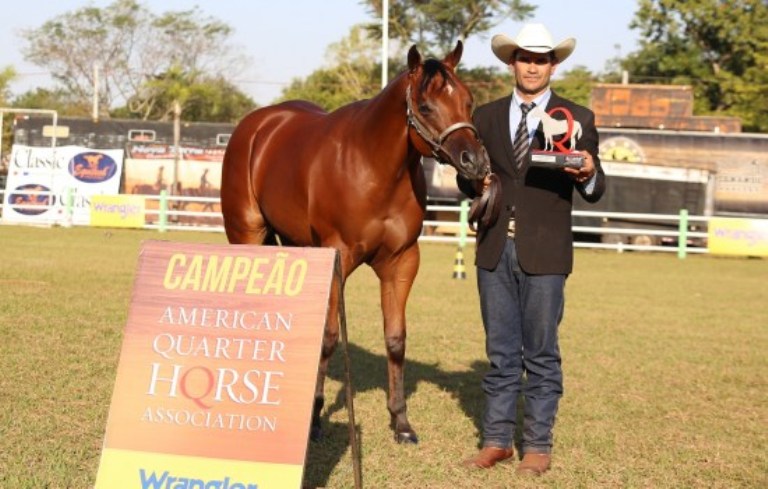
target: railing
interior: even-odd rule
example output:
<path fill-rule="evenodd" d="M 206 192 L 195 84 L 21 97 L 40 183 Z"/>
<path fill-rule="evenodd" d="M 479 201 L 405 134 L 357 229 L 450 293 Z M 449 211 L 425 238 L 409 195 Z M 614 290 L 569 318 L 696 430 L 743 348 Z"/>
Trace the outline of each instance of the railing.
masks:
<path fill-rule="evenodd" d="M 591 218 L 600 225 L 585 226 L 573 225 L 573 231 L 578 238 L 574 245 L 580 248 L 612 249 L 618 252 L 637 251 L 677 252 L 682 259 L 687 253 L 707 253 L 706 242 L 709 216 L 688 216 L 687 211 L 681 210 L 680 214 L 650 214 L 591 211 L 573 211 L 573 217 Z M 218 198 L 162 195 L 141 195 L 145 200 L 145 228 L 163 232 L 171 230 L 178 231 L 224 232 Z M 467 202 L 460 205 L 428 205 L 426 218 L 420 240 L 426 242 L 454 243 L 461 246 L 476 239 L 467 226 Z M 73 199 L 71 195 L 54 197 L 51 192 L 31 191 L 15 191 L 14 195 L 28 196 L 30 201 L 37 199 L 37 204 L 16 202 L 12 208 L 35 211 L 54 206 L 39 202 L 42 196 L 44 202 L 52 202 L 58 197 L 62 202 L 51 215 L 20 224 L 34 224 L 48 226 L 88 225 L 73 222 Z M 0 206 L 0 222 L 7 223 L 5 204 Z M 5 202 L 4 191 L 0 190 L 0 203 Z M 190 211 L 189 207 L 203 208 Z M 621 226 L 611 224 L 621 222 Z"/>

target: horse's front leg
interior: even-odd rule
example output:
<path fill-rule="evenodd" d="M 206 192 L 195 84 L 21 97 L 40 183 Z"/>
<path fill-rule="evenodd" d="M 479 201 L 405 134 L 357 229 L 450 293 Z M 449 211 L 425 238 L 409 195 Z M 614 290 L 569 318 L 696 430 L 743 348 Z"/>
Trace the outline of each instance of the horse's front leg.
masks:
<path fill-rule="evenodd" d="M 419 247 L 415 244 L 396 257 L 391 257 L 372 265 L 381 283 L 381 304 L 384 322 L 384 329 L 388 366 L 388 400 L 387 405 L 391 415 L 391 424 L 395 434 L 395 438 L 398 443 L 418 443 L 417 435 L 408 422 L 404 386 L 404 373 L 406 345 L 406 321 L 405 316 L 406 302 L 419 266 Z"/>

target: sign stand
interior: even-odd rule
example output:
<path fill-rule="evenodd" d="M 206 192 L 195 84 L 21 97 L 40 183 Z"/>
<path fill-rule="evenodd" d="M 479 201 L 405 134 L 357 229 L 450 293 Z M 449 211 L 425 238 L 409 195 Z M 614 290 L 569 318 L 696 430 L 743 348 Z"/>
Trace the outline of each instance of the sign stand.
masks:
<path fill-rule="evenodd" d="M 216 487 L 238 489 L 301 487 L 305 465 L 320 351 L 334 285 L 338 286 L 338 313 L 344 350 L 346 391 L 350 439 L 356 488 L 362 488 L 359 445 L 356 432 L 341 267 L 338 249 L 243 246 L 147 241 L 141 247 L 95 488 Z"/>
<path fill-rule="evenodd" d="M 341 270 L 340 258 L 337 252 L 335 262 L 335 276 L 338 286 L 338 316 L 344 356 L 346 401 L 348 413 L 349 423 L 348 427 L 353 467 L 355 485 L 355 489 L 362 489 L 362 484 L 361 457 L 358 443 L 353 401 L 354 392 L 351 380 L 351 373 L 347 332 L 344 296 L 344 285 Z"/>

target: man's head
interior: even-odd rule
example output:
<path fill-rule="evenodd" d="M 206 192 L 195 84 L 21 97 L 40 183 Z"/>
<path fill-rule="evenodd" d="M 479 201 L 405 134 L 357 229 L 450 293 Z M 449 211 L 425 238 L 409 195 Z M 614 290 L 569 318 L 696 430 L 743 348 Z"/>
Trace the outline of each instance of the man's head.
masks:
<path fill-rule="evenodd" d="M 492 49 L 495 55 L 503 62 L 509 66 L 510 71 L 514 74 L 518 91 L 527 98 L 533 98 L 545 90 L 548 86 L 558 64 L 563 61 L 573 52 L 576 42 L 574 38 L 569 38 L 555 45 L 549 32 L 543 24 L 526 24 L 514 39 L 502 34 L 495 35 L 492 40 Z"/>

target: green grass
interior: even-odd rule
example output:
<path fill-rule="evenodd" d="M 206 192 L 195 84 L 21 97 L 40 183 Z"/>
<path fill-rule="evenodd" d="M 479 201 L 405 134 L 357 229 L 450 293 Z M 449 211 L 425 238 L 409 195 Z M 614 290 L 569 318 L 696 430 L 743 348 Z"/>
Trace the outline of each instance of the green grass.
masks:
<path fill-rule="evenodd" d="M 409 417 L 422 442 L 417 446 L 395 445 L 385 404 L 386 364 L 375 277 L 367 267 L 351 277 L 347 290 L 347 311 L 357 427 L 360 433 L 364 487 L 382 488 L 628 487 L 633 488 L 768 487 L 768 376 L 766 369 L 768 334 L 768 260 L 689 256 L 685 261 L 669 254 L 618 253 L 577 250 L 575 274 L 568 280 L 566 314 L 561 330 L 566 389 L 556 425 L 553 470 L 538 481 L 519 480 L 510 464 L 487 471 L 465 470 L 458 462 L 476 451 L 483 400 L 480 382 L 485 367 L 483 330 L 480 324 L 471 246 L 464 252 L 467 280 L 451 279 L 456 249 L 448 245 L 422 245 L 422 266 L 409 302 L 407 390 Z M 88 488 L 95 480 L 140 242 L 145 239 L 224 243 L 223 235 L 67 228 L 2 227 L 0 236 L 0 488 Z M 310 446 L 305 475 L 306 487 L 353 487 L 353 476 L 342 385 L 342 356 L 335 355 L 326 387 L 326 440 Z"/>

